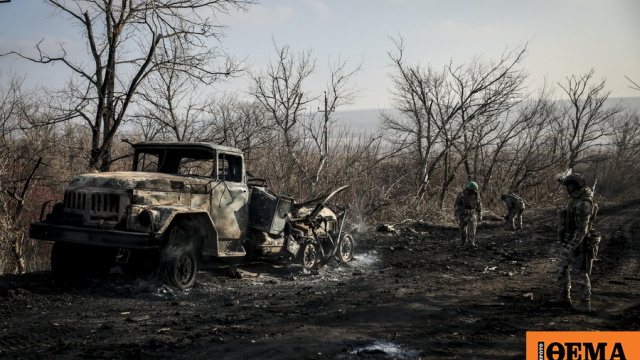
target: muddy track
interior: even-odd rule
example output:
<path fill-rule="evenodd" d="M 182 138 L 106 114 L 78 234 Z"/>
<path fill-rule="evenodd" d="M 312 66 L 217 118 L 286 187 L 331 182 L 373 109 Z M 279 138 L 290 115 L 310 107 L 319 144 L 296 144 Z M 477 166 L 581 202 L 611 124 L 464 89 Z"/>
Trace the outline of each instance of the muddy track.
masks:
<path fill-rule="evenodd" d="M 49 271 L 0 278 L 0 359 L 398 359 L 523 359 L 527 330 L 568 331 L 640 330 L 639 250 L 640 202 L 636 201 L 601 204 L 597 227 L 603 235 L 602 253 L 592 275 L 595 313 L 585 314 L 549 306 L 547 301 L 557 294 L 554 267 L 555 222 L 554 209 L 537 209 L 525 214 L 525 229 L 517 231 L 506 230 L 501 220 L 484 221 L 479 228 L 477 250 L 460 250 L 456 227 L 407 222 L 390 233 L 374 232 L 356 233 L 357 248 L 355 260 L 346 266 L 328 266 L 317 272 L 308 273 L 299 268 L 274 267 L 266 264 L 242 264 L 233 269 L 219 264 L 210 264 L 201 271 L 194 290 L 176 293 L 154 282 L 127 277 L 114 270 L 108 278 L 94 281 L 81 288 L 60 287 L 53 282 Z"/>
<path fill-rule="evenodd" d="M 640 199 L 633 199 L 622 203 L 603 207 L 598 219 L 598 228 L 605 236 L 601 253 L 608 261 L 601 260 L 595 264 L 600 268 L 598 280 L 594 283 L 594 289 L 601 288 L 598 292 L 603 298 L 602 308 L 606 308 L 611 317 L 610 329 L 629 330 L 640 330 L 640 303 L 638 299 L 636 289 L 640 287 Z"/>

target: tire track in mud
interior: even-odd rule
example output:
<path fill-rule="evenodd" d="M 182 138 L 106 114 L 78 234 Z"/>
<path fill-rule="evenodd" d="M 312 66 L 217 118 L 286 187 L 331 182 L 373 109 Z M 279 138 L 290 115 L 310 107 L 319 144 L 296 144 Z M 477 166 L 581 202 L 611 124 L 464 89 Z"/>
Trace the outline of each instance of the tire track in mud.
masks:
<path fill-rule="evenodd" d="M 609 272 L 614 271 L 619 271 L 628 275 L 625 277 L 638 277 L 639 273 L 638 264 L 638 256 L 640 252 L 640 199 L 634 199 L 617 206 L 608 208 L 604 206 L 599 212 L 595 226 L 603 237 L 600 252 L 601 256 L 609 256 L 608 251 L 613 252 L 610 257 L 615 265 Z"/>
<path fill-rule="evenodd" d="M 594 264 L 594 274 L 592 274 L 592 285 L 596 310 L 599 310 L 612 318 L 612 328 L 618 329 L 625 320 L 619 317 L 632 314 L 637 318 L 640 311 L 639 296 L 637 289 L 640 284 L 640 267 L 638 263 L 640 256 L 640 199 L 633 199 L 611 206 L 601 204 L 595 226 L 600 233 L 602 238 L 598 259 Z"/>

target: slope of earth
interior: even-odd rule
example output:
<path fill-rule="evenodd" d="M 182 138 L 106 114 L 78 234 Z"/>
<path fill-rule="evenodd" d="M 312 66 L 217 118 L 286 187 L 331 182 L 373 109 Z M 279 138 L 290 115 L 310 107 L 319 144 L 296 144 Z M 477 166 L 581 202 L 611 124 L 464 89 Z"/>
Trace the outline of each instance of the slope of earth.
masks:
<path fill-rule="evenodd" d="M 640 331 L 640 273 L 638 266 L 640 219 L 640 200 L 635 199 L 622 203 L 601 203 L 597 226 L 603 236 L 600 258 L 592 274 L 594 312 L 588 314 L 549 306 L 547 302 L 558 294 L 554 269 L 556 220 L 555 209 L 535 209 L 525 213 L 525 229 L 517 231 L 508 230 L 498 216 L 482 223 L 478 230 L 478 249 L 462 250 L 458 245 L 457 227 L 435 226 L 420 222 L 406 222 L 395 226 L 396 231 L 356 233 L 357 251 L 354 261 L 345 266 L 329 265 L 312 274 L 295 267 L 282 268 L 261 264 L 243 264 L 233 268 L 214 264 L 201 271 L 195 288 L 184 292 L 174 292 L 155 283 L 127 277 L 115 271 L 106 279 L 96 280 L 81 288 L 62 287 L 53 283 L 49 271 L 0 277 L 0 359 L 470 359 L 524 359 L 526 331 Z"/>

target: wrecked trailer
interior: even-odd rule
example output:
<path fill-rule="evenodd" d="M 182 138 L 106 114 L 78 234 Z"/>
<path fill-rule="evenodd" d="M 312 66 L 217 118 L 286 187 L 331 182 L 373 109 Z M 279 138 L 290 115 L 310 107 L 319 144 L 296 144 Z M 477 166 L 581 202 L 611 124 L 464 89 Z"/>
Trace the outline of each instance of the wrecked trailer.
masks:
<path fill-rule="evenodd" d="M 269 192 L 267 187 L 253 185 L 252 190 L 252 196 L 250 204 L 250 227 L 259 231 L 252 231 L 246 241 L 247 247 L 255 252 L 249 256 L 255 258 L 270 258 L 277 257 L 281 263 L 299 262 L 304 268 L 309 269 L 326 264 L 329 260 L 334 259 L 342 263 L 347 263 L 353 259 L 354 248 L 355 244 L 352 236 L 344 231 L 344 225 L 347 211 L 350 206 L 339 206 L 329 203 L 330 199 L 350 186 L 343 186 L 320 198 L 299 204 L 295 204 L 291 198 L 281 197 Z M 268 221 L 272 216 L 274 221 Z"/>
<path fill-rule="evenodd" d="M 241 261 L 248 259 L 284 264 L 300 264 L 308 269 L 324 265 L 332 259 L 344 263 L 353 260 L 354 238 L 343 230 L 348 205 L 342 207 L 329 203 L 332 198 L 350 186 L 343 186 L 320 198 L 299 204 L 291 198 L 274 194 L 265 179 L 247 179 L 243 153 L 239 149 L 209 143 L 177 142 L 145 142 L 134 144 L 132 171 L 84 174 L 73 178 L 65 189 L 63 200 L 53 205 L 50 212 L 45 214 L 44 205 L 40 221 L 30 224 L 30 238 L 52 241 L 51 268 L 55 279 L 64 283 L 107 274 L 112 267 L 118 266 L 127 274 L 144 275 L 153 274 L 180 290 L 194 286 L 200 262 L 210 259 Z"/>

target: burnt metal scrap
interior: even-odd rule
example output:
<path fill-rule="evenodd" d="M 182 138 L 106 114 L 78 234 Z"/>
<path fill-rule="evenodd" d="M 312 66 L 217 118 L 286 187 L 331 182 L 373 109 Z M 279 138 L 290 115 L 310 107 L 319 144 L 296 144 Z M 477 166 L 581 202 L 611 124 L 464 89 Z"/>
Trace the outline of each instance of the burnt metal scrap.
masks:
<path fill-rule="evenodd" d="M 158 275 L 169 284 L 183 290 L 194 285 L 200 261 L 210 258 L 224 258 L 240 261 L 247 258 L 283 264 L 300 264 L 309 270 L 333 260 L 344 263 L 353 259 L 354 245 L 352 236 L 343 230 L 347 208 L 330 204 L 330 200 L 349 186 L 343 186 L 317 199 L 298 204 L 292 198 L 275 194 L 264 179 L 247 179 L 243 154 L 239 149 L 207 143 L 175 143 L 147 142 L 134 144 L 134 158 L 132 171 L 88 174 L 79 175 L 70 181 L 64 193 L 64 200 L 56 204 L 42 221 L 31 224 L 30 234 L 32 238 L 54 242 L 51 265 L 54 277 L 61 281 L 75 281 L 86 275 L 102 275 L 117 265 L 126 273 L 149 273 Z"/>

